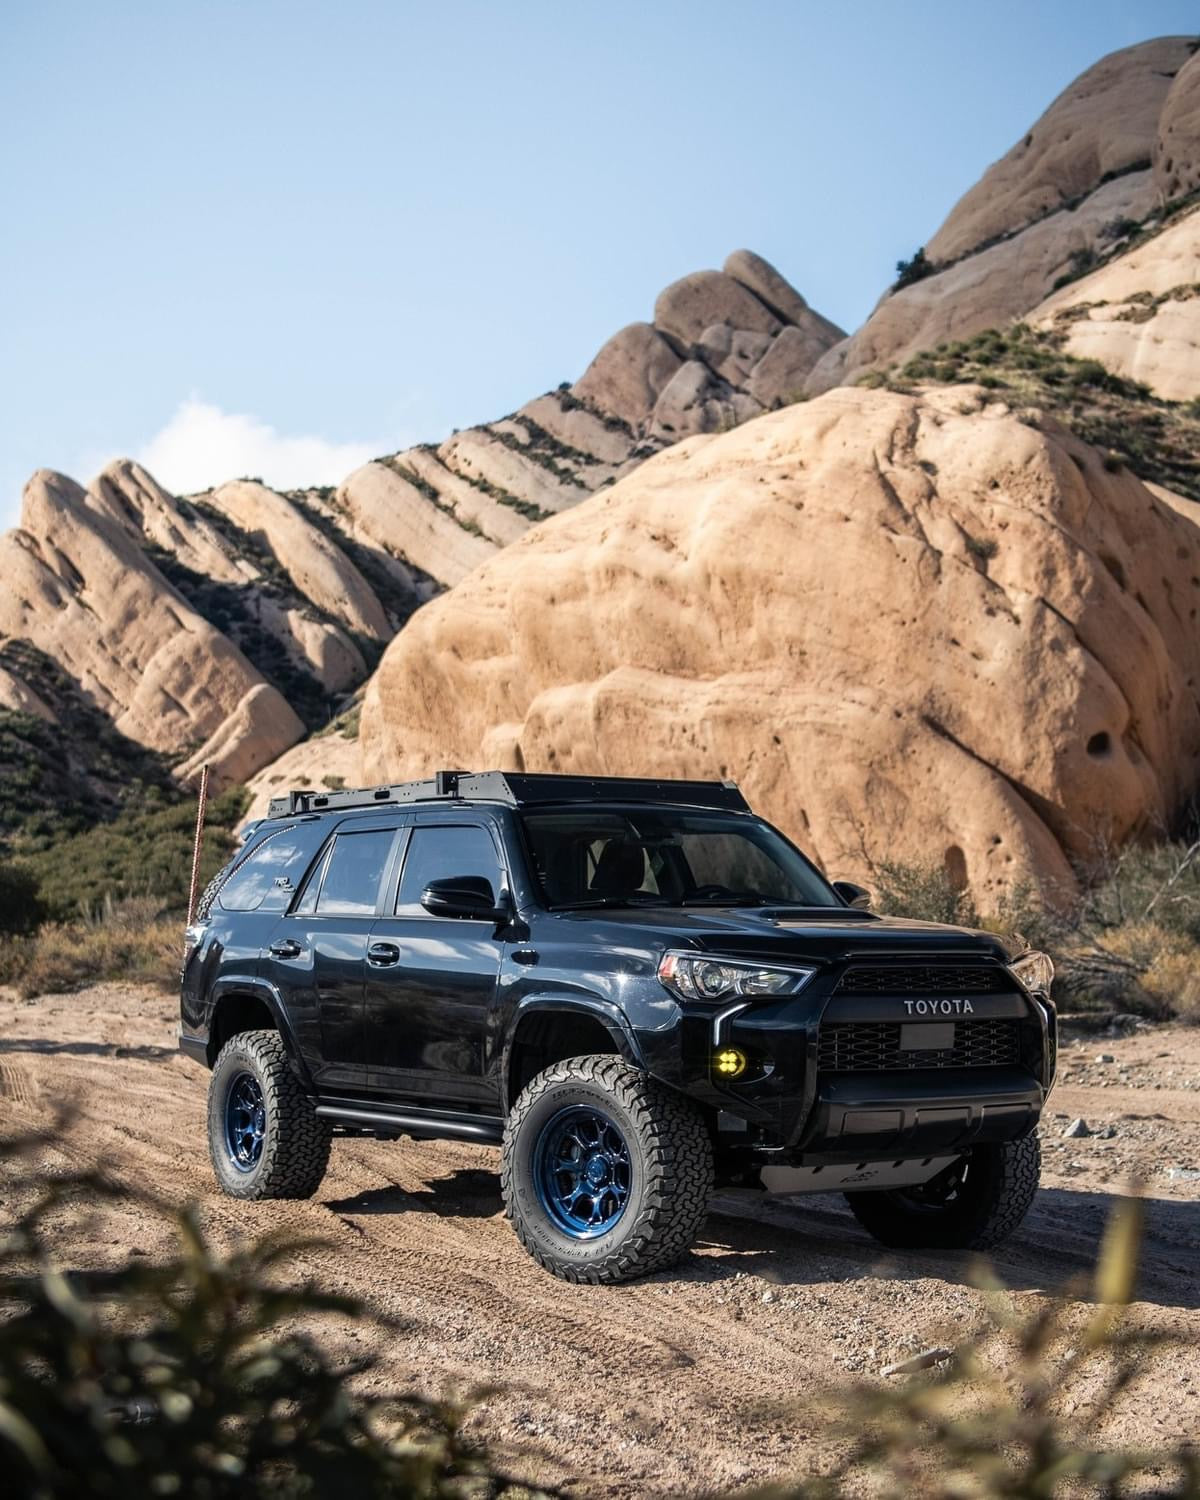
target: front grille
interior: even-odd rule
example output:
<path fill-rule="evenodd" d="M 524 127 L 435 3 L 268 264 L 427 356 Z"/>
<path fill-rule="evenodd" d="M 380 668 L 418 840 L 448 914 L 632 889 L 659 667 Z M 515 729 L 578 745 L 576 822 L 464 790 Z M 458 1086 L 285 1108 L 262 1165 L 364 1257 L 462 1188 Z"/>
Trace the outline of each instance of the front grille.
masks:
<path fill-rule="evenodd" d="M 900 1071 L 935 1068 L 976 1068 L 1011 1065 L 1019 1062 L 1019 1021 L 1012 1019 L 979 1019 L 955 1021 L 953 1046 L 941 1049 L 900 1049 L 901 1023 L 875 1022 L 826 1023 L 821 1027 L 819 1039 L 819 1069 L 826 1072 Z"/>
<path fill-rule="evenodd" d="M 878 965 L 856 964 L 846 969 L 837 986 L 837 993 L 870 994 L 981 994 L 1011 990 L 1015 987 L 1000 967 L 980 965 Z"/>

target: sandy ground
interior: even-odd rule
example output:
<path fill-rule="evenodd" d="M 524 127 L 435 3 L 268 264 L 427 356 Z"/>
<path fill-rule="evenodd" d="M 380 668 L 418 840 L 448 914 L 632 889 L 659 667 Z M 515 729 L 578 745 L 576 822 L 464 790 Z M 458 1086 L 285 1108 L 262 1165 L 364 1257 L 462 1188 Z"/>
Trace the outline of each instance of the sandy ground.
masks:
<path fill-rule="evenodd" d="M 120 1181 L 154 1187 L 172 1204 L 198 1200 L 208 1233 L 224 1246 L 278 1227 L 328 1246 L 296 1254 L 296 1275 L 363 1299 L 406 1325 L 385 1340 L 368 1328 L 336 1328 L 340 1348 L 377 1347 L 382 1362 L 368 1380 L 383 1389 L 499 1386 L 471 1421 L 500 1446 L 515 1471 L 566 1484 L 581 1496 L 691 1494 L 809 1471 L 831 1453 L 830 1438 L 810 1401 L 920 1348 L 960 1338 L 986 1321 L 968 1256 L 885 1252 L 858 1229 L 839 1198 L 824 1197 L 766 1203 L 719 1197 L 695 1252 L 677 1270 L 622 1288 L 573 1287 L 555 1282 L 524 1257 L 502 1216 L 494 1151 L 461 1144 L 336 1141 L 328 1178 L 312 1203 L 245 1205 L 217 1196 L 208 1166 L 203 1122 L 206 1073 L 175 1050 L 175 1000 L 150 989 L 109 985 L 29 1002 L 0 991 L 0 1130 L 26 1129 L 71 1099 L 80 1111 L 74 1124 L 45 1154 L 50 1169 L 99 1162 Z M 1142 1325 L 1191 1339 L 1194 1354 L 1165 1365 L 1129 1393 L 1120 1435 L 1145 1444 L 1200 1430 L 1200 1031 L 1158 1027 L 1116 1039 L 1089 1037 L 1064 1045 L 1063 1077 L 1045 1119 L 1043 1192 L 1020 1234 L 994 1257 L 995 1269 L 1023 1304 L 1063 1290 L 1087 1275 L 1107 1213 L 1136 1174 L 1146 1186 L 1148 1230 L 1133 1317 Z M 65 1220 L 54 1251 L 67 1268 L 100 1268 L 167 1251 L 170 1223 L 119 1203 L 84 1238 Z M 1063 1130 L 1078 1115 L 1106 1134 L 1064 1139 Z"/>

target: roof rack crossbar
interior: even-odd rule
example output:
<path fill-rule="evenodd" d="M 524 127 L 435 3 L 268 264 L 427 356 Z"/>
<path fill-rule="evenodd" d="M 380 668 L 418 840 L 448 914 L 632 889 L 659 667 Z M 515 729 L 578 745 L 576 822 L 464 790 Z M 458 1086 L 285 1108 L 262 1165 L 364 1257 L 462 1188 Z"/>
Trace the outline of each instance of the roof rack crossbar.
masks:
<path fill-rule="evenodd" d="M 605 800 L 689 805 L 745 812 L 749 807 L 735 782 L 599 776 L 595 777 L 490 771 L 477 774 L 462 770 L 442 770 L 432 778 L 344 791 L 293 790 L 271 799 L 267 817 L 273 819 L 391 805 L 460 800 L 500 802 L 513 806 Z"/>

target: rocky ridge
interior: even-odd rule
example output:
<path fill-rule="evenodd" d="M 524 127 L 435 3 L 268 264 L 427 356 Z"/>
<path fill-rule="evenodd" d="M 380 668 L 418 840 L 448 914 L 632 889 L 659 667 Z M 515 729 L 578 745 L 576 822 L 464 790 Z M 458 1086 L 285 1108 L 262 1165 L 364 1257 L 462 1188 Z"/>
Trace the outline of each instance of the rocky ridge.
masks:
<path fill-rule="evenodd" d="M 537 521 L 571 507 L 684 435 L 735 424 L 794 397 L 815 360 L 841 336 L 762 258 L 742 250 L 723 269 L 687 276 L 661 293 L 652 324 L 632 324 L 606 343 L 580 380 L 532 401 L 508 417 L 365 465 L 336 490 L 277 493 L 256 480 L 235 480 L 203 495 L 176 498 L 128 459 L 111 465 L 85 488 L 59 473 L 40 472 L 27 485 L 20 528 L 0 538 L 0 638 L 26 641 L 58 660 L 132 741 L 172 757 L 185 780 L 207 761 L 221 783 L 248 778 L 311 730 L 324 726 L 375 665 L 385 644 L 419 605 L 524 534 Z M 31 685 L 9 670 L 0 675 L 0 708 L 52 716 Z"/>

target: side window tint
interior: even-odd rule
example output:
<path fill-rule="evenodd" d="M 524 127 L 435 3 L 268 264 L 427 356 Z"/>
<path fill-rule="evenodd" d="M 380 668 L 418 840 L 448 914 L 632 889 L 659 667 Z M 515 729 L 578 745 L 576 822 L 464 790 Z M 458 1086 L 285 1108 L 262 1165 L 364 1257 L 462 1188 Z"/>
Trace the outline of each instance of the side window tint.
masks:
<path fill-rule="evenodd" d="M 425 914 L 420 902 L 423 890 L 433 880 L 462 876 L 481 877 L 487 879 L 495 895 L 504 884 L 503 874 L 493 841 L 486 829 L 473 825 L 417 826 L 412 832 L 405 860 L 396 907 L 397 914 Z"/>
<path fill-rule="evenodd" d="M 328 859 L 328 866 L 321 886 L 316 908 L 317 915 L 345 915 L 368 916 L 375 913 L 379 885 L 393 844 L 394 832 L 389 830 L 338 833 Z"/>
<path fill-rule="evenodd" d="M 268 836 L 249 854 L 221 888 L 218 897 L 220 906 L 227 911 L 249 911 L 257 909 L 276 882 L 291 878 L 299 878 L 292 866 L 299 864 L 302 875 L 305 858 L 305 840 L 288 830 Z"/>
<path fill-rule="evenodd" d="M 331 844 L 323 852 L 311 871 L 300 897 L 293 909 L 295 915 L 312 915 L 315 911 L 324 872 L 328 864 L 332 848 Z"/>

